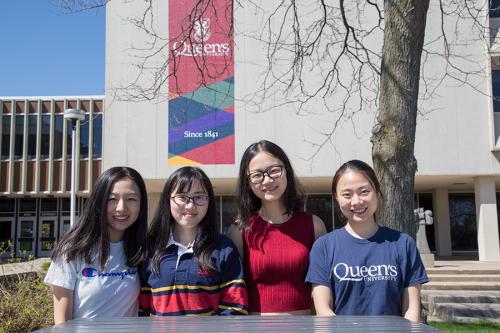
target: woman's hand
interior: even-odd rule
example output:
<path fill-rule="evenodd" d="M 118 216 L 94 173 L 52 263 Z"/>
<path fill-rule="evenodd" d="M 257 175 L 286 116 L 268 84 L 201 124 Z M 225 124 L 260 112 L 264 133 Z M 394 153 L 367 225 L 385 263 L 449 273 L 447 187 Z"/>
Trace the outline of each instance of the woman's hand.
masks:
<path fill-rule="evenodd" d="M 333 306 L 331 290 L 328 286 L 316 284 L 313 284 L 312 289 L 312 296 L 316 313 L 316 315 L 321 316 L 336 316 L 332 308 Z"/>
<path fill-rule="evenodd" d="M 420 322 L 420 289 L 422 285 L 418 284 L 404 289 L 403 293 L 402 304 L 402 313 L 404 318 L 409 320 L 413 322 Z"/>

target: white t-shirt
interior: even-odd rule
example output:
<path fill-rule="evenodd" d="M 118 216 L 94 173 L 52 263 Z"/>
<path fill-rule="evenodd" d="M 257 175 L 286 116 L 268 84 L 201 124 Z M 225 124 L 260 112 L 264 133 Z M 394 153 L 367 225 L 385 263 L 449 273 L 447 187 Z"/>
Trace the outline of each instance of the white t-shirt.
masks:
<path fill-rule="evenodd" d="M 126 265 L 126 256 L 123 249 L 123 242 L 110 243 L 110 253 L 103 271 L 99 271 L 99 254 L 94 255 L 91 265 L 79 260 L 67 262 L 61 257 L 52 262 L 45 278 L 44 282 L 49 285 L 55 285 L 74 291 L 73 318 L 121 317 L 138 315 L 138 300 L 140 285 L 137 268 L 131 268 Z"/>

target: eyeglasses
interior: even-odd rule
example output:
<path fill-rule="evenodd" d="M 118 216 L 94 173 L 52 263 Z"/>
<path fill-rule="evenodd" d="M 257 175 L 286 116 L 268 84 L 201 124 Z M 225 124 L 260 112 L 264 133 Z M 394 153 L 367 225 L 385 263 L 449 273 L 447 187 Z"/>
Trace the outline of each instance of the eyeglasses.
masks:
<path fill-rule="evenodd" d="M 176 195 L 171 197 L 176 204 L 179 205 L 188 205 L 190 201 L 193 201 L 194 205 L 198 206 L 202 206 L 206 205 L 209 201 L 209 197 L 205 195 L 196 195 L 192 197 L 185 195 Z"/>
<path fill-rule="evenodd" d="M 249 174 L 248 177 L 249 182 L 253 184 L 259 184 L 263 182 L 265 178 L 265 175 L 272 179 L 276 179 L 281 177 L 283 173 L 284 166 L 282 165 L 274 165 L 269 167 L 263 171 L 256 171 Z"/>

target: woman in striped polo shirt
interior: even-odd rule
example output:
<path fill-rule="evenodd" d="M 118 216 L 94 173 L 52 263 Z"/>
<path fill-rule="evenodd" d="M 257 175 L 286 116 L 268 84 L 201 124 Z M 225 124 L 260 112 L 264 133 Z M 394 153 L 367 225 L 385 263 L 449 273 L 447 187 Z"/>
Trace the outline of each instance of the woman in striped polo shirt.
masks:
<path fill-rule="evenodd" d="M 215 198 L 210 180 L 201 169 L 193 167 L 182 167 L 171 175 L 164 186 L 159 205 L 151 226 L 150 237 L 153 248 L 147 261 L 140 269 L 141 285 L 141 292 L 139 304 L 142 314 L 159 316 L 172 315 L 238 315 L 247 313 L 247 296 L 240 257 L 236 248 L 230 239 L 219 234 L 217 228 Z"/>

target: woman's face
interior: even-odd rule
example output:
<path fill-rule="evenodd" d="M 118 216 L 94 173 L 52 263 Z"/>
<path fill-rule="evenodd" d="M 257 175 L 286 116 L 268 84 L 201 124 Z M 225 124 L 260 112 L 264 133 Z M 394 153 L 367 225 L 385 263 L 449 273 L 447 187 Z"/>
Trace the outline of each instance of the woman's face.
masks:
<path fill-rule="evenodd" d="M 178 226 L 182 229 L 189 229 L 198 228 L 199 223 L 203 220 L 208 210 L 209 204 L 209 197 L 205 189 L 199 181 L 195 180 L 192 184 L 190 190 L 186 191 L 178 187 L 174 189 L 170 197 L 170 202 L 171 214 L 175 221 L 177 226 Z"/>
<path fill-rule="evenodd" d="M 370 181 L 363 173 L 348 169 L 340 178 L 337 185 L 335 194 L 342 213 L 347 218 L 350 223 L 354 223 L 375 222 L 374 217 L 378 204 L 378 194 Z"/>
<path fill-rule="evenodd" d="M 269 202 L 274 201 L 281 200 L 287 187 L 286 171 L 282 161 L 269 153 L 261 151 L 250 160 L 249 166 L 247 172 L 247 179 L 253 192 L 260 200 Z"/>
<path fill-rule="evenodd" d="M 140 214 L 141 200 L 140 192 L 139 188 L 135 182 L 128 178 L 122 178 L 114 183 L 110 194 L 107 200 L 107 222 L 109 235 L 112 242 L 117 242 L 121 240 L 126 229 L 136 222 Z"/>

